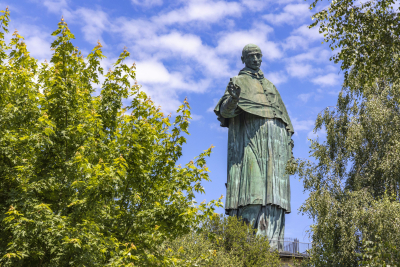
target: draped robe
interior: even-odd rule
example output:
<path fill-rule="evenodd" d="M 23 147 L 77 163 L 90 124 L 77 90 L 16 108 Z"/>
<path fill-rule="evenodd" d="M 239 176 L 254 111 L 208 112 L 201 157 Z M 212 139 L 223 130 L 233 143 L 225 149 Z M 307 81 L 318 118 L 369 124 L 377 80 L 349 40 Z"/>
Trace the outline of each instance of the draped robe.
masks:
<path fill-rule="evenodd" d="M 292 142 L 291 137 L 294 132 L 289 116 L 279 93 L 274 85 L 263 76 L 262 72 L 245 68 L 240 71 L 238 76 L 233 77 L 233 83 L 241 87 L 241 91 L 239 101 L 233 101 L 227 89 L 214 110 L 223 127 L 229 127 L 228 138 L 228 163 L 227 192 L 225 208 L 227 214 L 239 216 L 250 222 L 259 230 L 258 234 L 266 235 L 271 239 L 282 239 L 284 234 L 284 223 L 285 213 L 291 213 L 290 198 L 290 188 L 289 175 L 285 173 L 286 162 L 292 157 Z"/>

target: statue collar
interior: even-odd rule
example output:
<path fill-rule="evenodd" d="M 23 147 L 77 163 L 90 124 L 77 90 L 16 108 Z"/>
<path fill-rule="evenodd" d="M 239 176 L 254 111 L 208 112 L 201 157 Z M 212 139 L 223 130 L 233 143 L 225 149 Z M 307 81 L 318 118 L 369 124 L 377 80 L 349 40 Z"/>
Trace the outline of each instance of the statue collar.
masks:
<path fill-rule="evenodd" d="M 251 76 L 253 78 L 259 79 L 263 79 L 264 77 L 264 75 L 260 68 L 258 71 L 256 71 L 254 70 L 246 67 L 242 69 L 239 73 L 239 75 L 241 75 L 243 74 Z"/>

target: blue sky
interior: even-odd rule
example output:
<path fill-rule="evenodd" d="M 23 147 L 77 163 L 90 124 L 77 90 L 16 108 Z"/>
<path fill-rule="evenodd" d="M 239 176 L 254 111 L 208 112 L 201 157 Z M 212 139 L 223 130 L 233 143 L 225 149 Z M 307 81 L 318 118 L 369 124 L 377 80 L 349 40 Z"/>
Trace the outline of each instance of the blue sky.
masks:
<path fill-rule="evenodd" d="M 322 38 L 317 29 L 308 29 L 312 13 L 308 8 L 311 1 L 289 0 L 239 0 L 235 1 L 223 0 L 121 0 L 117 1 L 97 0 L 16 0 L 8 1 L 0 0 L 0 6 L 3 10 L 8 5 L 11 12 L 10 31 L 18 30 L 25 39 L 31 55 L 42 61 L 51 59 L 50 44 L 54 38 L 49 34 L 55 30 L 62 15 L 76 37 L 74 44 L 86 54 L 100 41 L 107 57 L 102 64 L 107 70 L 126 46 L 131 53 L 131 60 L 136 62 L 138 83 L 166 113 L 173 113 L 186 96 L 193 111 L 193 120 L 189 129 L 191 133 L 184 148 L 184 155 L 180 161 L 182 165 L 212 145 L 216 146 L 208 163 L 212 181 L 204 184 L 206 195 L 198 195 L 198 201 L 215 199 L 225 194 L 227 143 L 227 130 L 220 127 L 216 117 L 212 111 L 217 101 L 222 95 L 230 77 L 235 76 L 243 66 L 240 59 L 242 47 L 249 43 L 257 44 L 263 52 L 263 62 L 261 67 L 266 77 L 276 85 L 287 108 L 296 132 L 293 138 L 295 144 L 294 157 L 309 158 L 309 138 L 317 137 L 312 131 L 317 114 L 325 108 L 336 104 L 337 95 L 341 88 L 342 76 L 337 65 L 328 60 L 332 54 L 327 44 L 321 44 Z M 287 222 L 285 236 L 307 241 L 306 232 L 312 221 L 296 211 L 307 196 L 303 191 L 302 183 L 295 177 L 291 177 L 292 199 L 292 213 L 286 216 Z"/>

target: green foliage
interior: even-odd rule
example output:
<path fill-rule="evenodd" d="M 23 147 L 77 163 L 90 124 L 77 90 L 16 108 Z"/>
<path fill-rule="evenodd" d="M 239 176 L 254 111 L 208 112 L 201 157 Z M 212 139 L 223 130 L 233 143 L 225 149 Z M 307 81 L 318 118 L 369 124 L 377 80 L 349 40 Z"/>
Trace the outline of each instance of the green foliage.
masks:
<path fill-rule="evenodd" d="M 175 121 L 171 122 L 135 84 L 135 66 L 128 67 L 124 62 L 130 53 L 124 50 L 111 70 L 104 75 L 99 61 L 103 58 L 100 42 L 85 59 L 71 41 L 74 37 L 63 20 L 58 25 L 51 48 L 54 52 L 50 63 L 37 64 L 37 60 L 30 56 L 22 37 L 16 31 L 9 45 L 4 40 L 9 18 L 9 11 L 5 10 L 0 18 L 2 29 L 0 33 L 0 96 L 0 266 L 134 266 L 170 265 L 174 258 L 162 254 L 156 248 L 166 240 L 176 238 L 191 231 L 204 218 L 212 215 L 215 205 L 220 206 L 219 200 L 195 206 L 194 199 L 195 192 L 205 193 L 200 181 L 209 180 L 205 157 L 210 155 L 211 148 L 183 167 L 175 165 L 182 153 L 182 146 L 185 141 L 183 133 L 188 133 L 190 107 L 186 101 L 179 109 Z M 101 89 L 100 96 L 93 96 L 97 84 Z M 127 107 L 123 107 L 123 99 L 132 100 Z"/>
<path fill-rule="evenodd" d="M 390 256 L 387 262 L 400 262 L 397 251 L 400 246 L 400 230 L 399 226 L 400 214 L 399 192 L 400 178 L 400 142 L 400 115 L 398 105 L 400 98 L 400 88 L 398 84 L 390 84 L 383 82 L 378 82 L 373 86 L 364 88 L 364 94 L 358 97 L 353 93 L 343 89 L 339 97 L 336 109 L 332 111 L 328 109 L 316 119 L 316 130 L 320 130 L 324 127 L 327 133 L 327 140 L 323 142 L 316 140 L 311 141 L 311 155 L 316 159 L 316 163 L 297 159 L 297 172 L 303 180 L 305 189 L 310 192 L 310 196 L 300 210 L 308 215 L 316 222 L 311 228 L 312 233 L 314 262 L 315 266 L 324 266 L 328 264 L 335 266 L 354 266 L 363 259 L 369 259 L 373 255 L 377 255 L 368 244 L 373 244 L 374 249 L 383 244 L 387 249 L 386 253 Z"/>
<path fill-rule="evenodd" d="M 214 216 L 211 220 L 209 219 L 203 223 L 201 229 L 192 232 L 178 239 L 164 243 L 162 247 L 167 255 L 176 255 L 177 260 L 173 266 L 199 266 L 238 267 L 263 266 L 276 267 L 281 266 L 278 251 L 271 251 L 268 240 L 266 237 L 256 235 L 254 230 L 250 225 L 246 225 L 242 220 L 233 216 L 229 217 L 224 217 Z"/>
<path fill-rule="evenodd" d="M 395 0 L 369 0 L 365 1 L 351 0 L 336 0 L 330 2 L 329 7 L 325 8 L 313 15 L 314 23 L 309 27 L 314 27 L 319 25 L 319 31 L 324 34 L 325 40 L 329 45 L 332 50 L 338 50 L 338 53 L 331 58 L 335 63 L 341 63 L 341 67 L 345 72 L 345 76 L 344 87 L 350 86 L 350 80 L 358 81 L 359 88 L 352 88 L 361 92 L 364 86 L 368 86 L 374 83 L 377 78 L 385 78 L 386 80 L 393 81 L 397 80 L 400 67 L 399 61 L 400 47 L 400 18 L 398 13 L 393 6 L 396 2 Z M 323 2 L 323 0 L 313 0 L 310 9 L 316 9 L 318 2 Z"/>
<path fill-rule="evenodd" d="M 335 109 L 327 109 L 318 116 L 314 131 L 326 130 L 326 141 L 311 140 L 311 155 L 316 162 L 298 159 L 288 166 L 289 172 L 296 172 L 303 181 L 305 190 L 309 192 L 309 197 L 301 208 L 301 212 L 309 215 L 314 221 L 310 231 L 313 242 L 310 259 L 306 265 L 313 266 L 399 266 L 400 232 L 400 205 L 399 201 L 400 193 L 400 111 L 399 107 L 400 89 L 398 70 L 398 55 L 400 50 L 398 14 L 390 7 L 395 1 L 385 0 L 367 1 L 357 4 L 351 0 L 331 1 L 329 7 L 314 15 L 317 20 L 311 27 L 318 25 L 333 50 L 341 49 L 333 58 L 336 63 L 341 63 L 341 67 L 345 72 L 344 84 Z M 313 2 L 311 9 L 316 7 L 318 0 Z"/>

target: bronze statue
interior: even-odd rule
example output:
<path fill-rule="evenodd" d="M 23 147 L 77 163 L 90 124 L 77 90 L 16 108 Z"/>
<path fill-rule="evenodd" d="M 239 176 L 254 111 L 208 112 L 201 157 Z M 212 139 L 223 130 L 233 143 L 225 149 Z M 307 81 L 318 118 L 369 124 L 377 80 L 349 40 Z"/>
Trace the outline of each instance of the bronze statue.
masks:
<path fill-rule="evenodd" d="M 253 44 L 249 44 L 244 47 L 241 58 L 246 67 L 240 71 L 238 76 L 232 77 L 223 96 L 218 103 L 214 111 L 217 115 L 222 127 L 229 127 L 228 140 L 228 163 L 227 192 L 225 208 L 227 214 L 231 216 L 240 216 L 258 230 L 257 234 L 267 236 L 270 241 L 272 247 L 276 247 L 278 240 L 284 239 L 285 214 L 291 212 L 290 197 L 290 183 L 289 176 L 285 171 L 286 163 L 292 156 L 293 142 L 291 138 L 294 130 L 285 106 L 277 89 L 270 81 L 265 78 L 260 68 L 262 60 L 262 53 L 259 47 Z"/>

